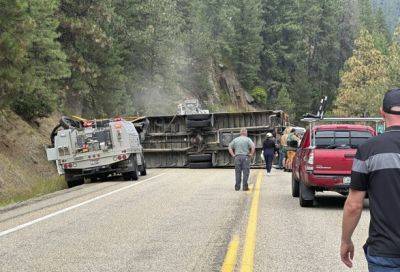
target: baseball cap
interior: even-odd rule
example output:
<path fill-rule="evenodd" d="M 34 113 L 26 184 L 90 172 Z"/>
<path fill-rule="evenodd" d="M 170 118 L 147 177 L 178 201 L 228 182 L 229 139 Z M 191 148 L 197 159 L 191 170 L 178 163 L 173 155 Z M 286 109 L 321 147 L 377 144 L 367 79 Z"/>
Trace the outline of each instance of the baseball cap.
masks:
<path fill-rule="evenodd" d="M 267 135 L 267 138 L 272 138 L 273 137 L 272 133 L 267 133 L 266 137 Z"/>
<path fill-rule="evenodd" d="M 383 111 L 387 113 L 396 115 L 400 115 L 400 111 L 392 111 L 392 108 L 395 107 L 400 107 L 400 89 L 392 89 L 385 94 L 383 102 Z"/>

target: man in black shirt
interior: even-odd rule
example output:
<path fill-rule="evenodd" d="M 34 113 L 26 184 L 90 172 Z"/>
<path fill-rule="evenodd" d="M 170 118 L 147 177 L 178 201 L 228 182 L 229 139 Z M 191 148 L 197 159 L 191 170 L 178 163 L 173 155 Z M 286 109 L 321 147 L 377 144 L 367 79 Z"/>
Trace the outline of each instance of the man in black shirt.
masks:
<path fill-rule="evenodd" d="M 373 272 L 388 271 L 400 271 L 400 89 L 390 90 L 385 96 L 381 113 L 387 125 L 386 132 L 379 136 L 372 138 L 359 147 L 353 165 L 350 192 L 344 208 L 341 248 L 341 259 L 348 267 L 352 267 L 352 261 L 354 254 L 354 246 L 351 237 L 359 221 L 362 211 L 364 198 L 368 192 L 369 198 L 371 219 L 368 239 L 364 248 L 369 270 Z"/>

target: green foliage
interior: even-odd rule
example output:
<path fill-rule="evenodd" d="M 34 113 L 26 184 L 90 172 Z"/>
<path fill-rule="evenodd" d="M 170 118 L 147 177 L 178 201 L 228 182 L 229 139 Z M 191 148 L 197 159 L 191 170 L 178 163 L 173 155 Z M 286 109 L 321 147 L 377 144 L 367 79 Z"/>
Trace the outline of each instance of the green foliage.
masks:
<path fill-rule="evenodd" d="M 0 24 L 1 28 L 0 35 L 0 109 L 5 107 L 10 101 L 15 91 L 20 87 L 23 76 L 22 75 L 22 68 L 27 62 L 27 46 L 30 42 L 30 37 L 29 33 L 33 27 L 33 23 L 27 12 L 28 5 L 26 1 L 14 1 L 0 0 Z"/>
<path fill-rule="evenodd" d="M 251 94 L 256 101 L 261 104 L 264 104 L 264 106 L 267 102 L 267 94 L 265 88 L 258 86 L 251 91 Z"/>
<path fill-rule="evenodd" d="M 38 92 L 39 93 L 33 92 L 19 92 L 14 98 L 10 105 L 12 110 L 26 120 L 32 120 L 37 117 L 47 117 L 50 112 L 52 112 L 52 104 L 53 106 L 52 96 L 49 97 L 42 93 Z"/>
<path fill-rule="evenodd" d="M 293 119 L 295 115 L 294 113 L 295 105 L 291 99 L 287 90 L 285 87 L 282 87 L 278 94 L 275 107 L 277 109 L 283 110 L 288 113 L 291 118 Z"/>
<path fill-rule="evenodd" d="M 374 116 L 378 114 L 382 99 L 389 86 L 390 81 L 387 63 L 387 58 L 376 48 L 372 35 L 366 30 L 362 30 L 359 37 L 355 43 L 356 47 L 352 56 L 346 63 L 344 72 L 341 78 L 341 86 L 338 92 L 338 96 L 335 105 L 334 114 L 341 116 Z"/>
<path fill-rule="evenodd" d="M 39 0 L 27 3 L 6 1 L 2 4 L 0 24 L 5 26 L 2 36 L 0 46 L 4 54 L 0 59 L 0 89 L 2 93 L 4 103 L 1 107 L 10 104 L 15 111 L 28 120 L 38 117 L 46 116 L 52 112 L 57 93 L 60 89 L 60 80 L 70 75 L 65 55 L 57 39 L 59 35 L 56 31 L 59 23 L 55 16 L 59 2 L 55 0 Z"/>
<path fill-rule="evenodd" d="M 233 18 L 236 33 L 233 45 L 233 60 L 235 64 L 239 79 L 245 88 L 251 90 L 258 82 L 258 74 L 261 62 L 259 56 L 262 49 L 262 39 L 260 35 L 263 26 L 262 15 L 262 6 L 260 0 L 238 0 L 236 6 L 239 11 L 237 15 Z"/>
<path fill-rule="evenodd" d="M 31 183 L 27 186 L 23 188 L 19 187 L 13 187 L 6 190 L 0 193 L 0 207 L 1 207 L 15 203 L 21 202 L 32 198 L 37 197 L 58 191 L 67 188 L 67 184 L 62 176 L 51 177 L 53 178 L 43 179 L 36 179 Z"/>
<path fill-rule="evenodd" d="M 124 0 L 91 0 L 85 1 L 63 0 L 12 1 L 0 0 L 0 109 L 9 106 L 25 118 L 29 120 L 48 115 L 54 108 L 88 117 L 98 117 L 135 113 L 150 114 L 172 113 L 188 91 L 206 101 L 217 91 L 218 73 L 223 69 L 235 70 L 243 87 L 252 92 L 257 101 L 265 107 L 279 107 L 291 113 L 298 119 L 301 115 L 314 109 L 322 96 L 327 95 L 332 102 L 336 96 L 340 81 L 340 72 L 353 52 L 355 39 L 363 28 L 368 30 L 372 39 L 373 47 L 382 54 L 391 56 L 386 68 L 391 84 L 398 84 L 398 43 L 392 43 L 385 18 L 398 5 L 391 1 L 365 0 L 350 1 L 344 0 L 267 0 L 150 0 L 146 1 Z M 344 73 L 349 73 L 353 68 L 348 60 Z M 346 80 L 342 78 L 341 92 L 348 87 L 343 87 Z M 373 54 L 367 57 L 377 57 Z"/>
<path fill-rule="evenodd" d="M 393 88 L 400 88 L 400 68 L 399 70 L 400 64 L 400 24 L 396 29 L 393 36 L 393 41 L 389 49 L 388 64 L 388 68 L 390 80 L 390 87 Z"/>

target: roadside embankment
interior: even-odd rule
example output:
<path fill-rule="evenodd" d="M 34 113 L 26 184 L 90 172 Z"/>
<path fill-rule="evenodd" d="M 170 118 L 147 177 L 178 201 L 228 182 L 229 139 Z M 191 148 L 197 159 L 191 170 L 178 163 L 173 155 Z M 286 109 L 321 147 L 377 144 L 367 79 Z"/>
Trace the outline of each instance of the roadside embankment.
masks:
<path fill-rule="evenodd" d="M 52 129 L 58 118 L 56 115 L 49 118 L 41 119 L 32 124 L 26 122 L 10 110 L 4 110 L 0 112 L 0 206 L 22 201 L 32 197 L 52 192 L 66 187 L 63 179 L 59 177 L 53 164 L 47 161 L 44 146 L 49 143 L 49 136 Z"/>

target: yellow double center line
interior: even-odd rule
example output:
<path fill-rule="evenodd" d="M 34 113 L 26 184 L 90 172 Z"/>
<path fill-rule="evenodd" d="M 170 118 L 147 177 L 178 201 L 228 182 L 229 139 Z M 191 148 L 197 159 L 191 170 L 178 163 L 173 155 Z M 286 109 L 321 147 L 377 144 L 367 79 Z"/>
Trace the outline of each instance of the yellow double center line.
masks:
<path fill-rule="evenodd" d="M 258 212 L 260 193 L 260 188 L 263 176 L 263 170 L 258 173 L 257 179 L 253 192 L 251 205 L 246 232 L 245 242 L 244 244 L 240 272 L 252 272 L 254 268 L 254 256 L 256 240 L 256 232 L 257 226 Z M 220 272 L 230 272 L 234 271 L 236 264 L 237 257 L 237 253 L 239 248 L 239 236 L 235 235 L 229 245 L 227 253 L 222 267 Z"/>

